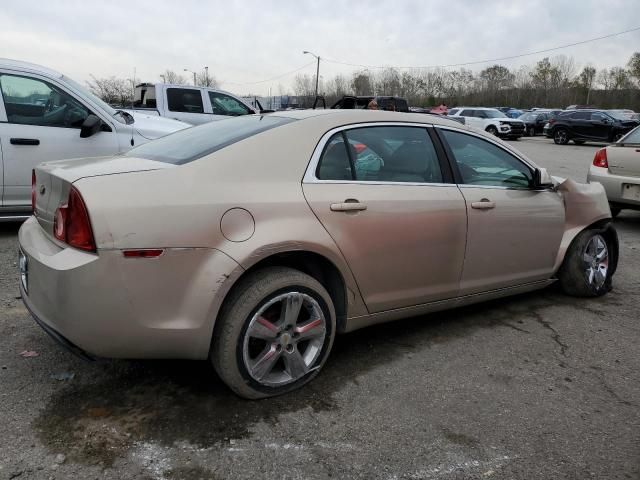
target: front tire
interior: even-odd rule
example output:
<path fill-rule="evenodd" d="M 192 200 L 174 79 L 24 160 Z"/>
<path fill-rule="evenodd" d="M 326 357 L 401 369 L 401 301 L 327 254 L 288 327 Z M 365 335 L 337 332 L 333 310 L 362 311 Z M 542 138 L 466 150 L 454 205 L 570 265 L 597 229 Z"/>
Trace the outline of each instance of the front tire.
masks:
<path fill-rule="evenodd" d="M 565 145 L 568 143 L 569 139 L 569 135 L 567 130 L 563 128 L 558 128 L 554 133 L 553 140 L 554 138 L 554 143 L 560 145 Z"/>
<path fill-rule="evenodd" d="M 225 303 L 215 326 L 212 344 L 211 361 L 220 378 L 239 396 L 249 399 L 265 398 L 283 394 L 299 388 L 314 378 L 324 364 L 332 347 L 336 328 L 336 315 L 332 299 L 324 287 L 312 277 L 294 269 L 282 267 L 269 267 L 250 274 L 236 286 Z"/>
<path fill-rule="evenodd" d="M 615 260 L 610 243 L 600 231 L 588 229 L 579 234 L 574 240 L 567 251 L 562 265 L 558 273 L 558 277 L 561 289 L 568 295 L 579 297 L 595 297 L 605 295 L 612 287 L 612 273 L 615 269 Z"/>
<path fill-rule="evenodd" d="M 498 136 L 498 131 L 496 127 L 491 125 L 486 128 L 486 132 L 487 132 L 492 135 L 497 136 Z"/>

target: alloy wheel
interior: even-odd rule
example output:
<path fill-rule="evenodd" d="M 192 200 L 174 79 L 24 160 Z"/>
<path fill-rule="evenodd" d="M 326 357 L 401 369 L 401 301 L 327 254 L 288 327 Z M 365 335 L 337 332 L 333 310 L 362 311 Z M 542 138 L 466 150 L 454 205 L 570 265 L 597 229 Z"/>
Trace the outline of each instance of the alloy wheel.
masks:
<path fill-rule="evenodd" d="M 298 380 L 314 369 L 314 365 L 320 354 L 327 334 L 327 327 L 325 315 L 318 302 L 312 297 L 304 293 L 292 291 L 279 295 L 260 306 L 248 325 L 243 341 L 243 359 L 246 370 L 254 380 L 264 385 L 281 386 Z"/>
<path fill-rule="evenodd" d="M 566 131 L 562 129 L 557 131 L 556 130 L 555 136 L 554 138 L 557 144 L 566 144 L 568 141 L 568 136 Z"/>
<path fill-rule="evenodd" d="M 585 270 L 585 275 L 588 283 L 593 286 L 599 289 L 603 286 L 607 278 L 608 268 L 609 264 L 608 249 L 605 239 L 600 235 L 594 235 L 587 244 L 583 255 L 583 259 Z"/>

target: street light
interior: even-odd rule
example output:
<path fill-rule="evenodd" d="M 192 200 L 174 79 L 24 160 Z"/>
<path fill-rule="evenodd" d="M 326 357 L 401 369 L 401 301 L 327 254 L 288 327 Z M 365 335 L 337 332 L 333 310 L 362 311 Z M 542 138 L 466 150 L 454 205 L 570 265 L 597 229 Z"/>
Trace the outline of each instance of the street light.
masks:
<path fill-rule="evenodd" d="M 315 96 L 317 99 L 318 95 L 318 89 L 319 73 L 320 57 L 317 55 L 309 51 L 303 51 L 303 54 L 309 54 L 316 58 L 317 60 L 316 83 L 315 81 Z"/>
<path fill-rule="evenodd" d="M 184 70 L 185 72 L 189 72 L 193 74 L 193 81 L 194 87 L 196 84 L 196 72 L 189 70 L 185 68 Z"/>
<path fill-rule="evenodd" d="M 209 66 L 205 66 L 204 68 L 205 72 L 205 82 L 207 87 L 211 86 L 209 84 L 208 67 Z"/>

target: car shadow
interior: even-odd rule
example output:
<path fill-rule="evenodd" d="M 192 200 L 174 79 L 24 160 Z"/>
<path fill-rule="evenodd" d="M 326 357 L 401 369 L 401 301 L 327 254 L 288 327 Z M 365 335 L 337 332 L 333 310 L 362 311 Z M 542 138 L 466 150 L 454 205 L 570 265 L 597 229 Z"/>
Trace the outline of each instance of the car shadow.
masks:
<path fill-rule="evenodd" d="M 318 377 L 302 389 L 279 397 L 257 401 L 246 401 L 231 393 L 215 374 L 208 361 L 109 361 L 102 363 L 76 364 L 81 371 L 77 380 L 54 392 L 33 424 L 42 442 L 53 452 L 63 452 L 71 461 L 109 466 L 125 455 L 127 450 L 140 442 L 153 442 L 169 447 L 179 440 L 204 448 L 251 435 L 254 426 L 261 422 L 276 425 L 281 414 L 306 410 L 310 413 L 337 410 L 341 407 L 335 394 L 349 384 L 357 386 L 367 373 L 402 357 L 440 344 L 457 341 L 479 329 L 510 328 L 523 335 L 529 333 L 516 318 L 537 315 L 537 310 L 564 303 L 580 308 L 589 308 L 585 302 L 577 302 L 550 289 L 482 304 L 375 326 L 338 336 L 328 361 Z"/>

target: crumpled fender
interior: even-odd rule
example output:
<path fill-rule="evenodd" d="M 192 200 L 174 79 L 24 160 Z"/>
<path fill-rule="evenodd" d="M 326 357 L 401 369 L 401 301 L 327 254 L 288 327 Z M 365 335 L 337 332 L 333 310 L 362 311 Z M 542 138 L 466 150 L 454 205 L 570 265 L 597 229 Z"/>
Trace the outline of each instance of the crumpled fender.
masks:
<path fill-rule="evenodd" d="M 563 198 L 565 209 L 565 229 L 557 256 L 554 271 L 558 269 L 562 263 L 566 252 L 574 238 L 584 229 L 599 221 L 612 218 L 609 205 L 604 188 L 600 183 L 593 183 L 585 184 L 576 182 L 570 179 L 565 179 L 557 177 L 553 177 L 555 189 Z"/>

